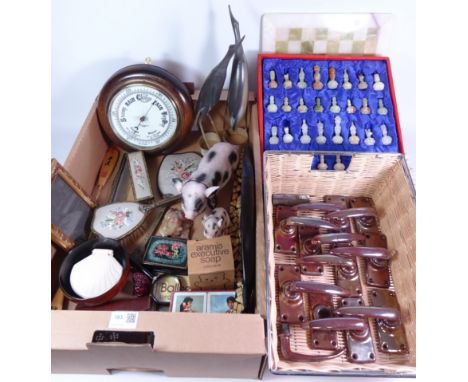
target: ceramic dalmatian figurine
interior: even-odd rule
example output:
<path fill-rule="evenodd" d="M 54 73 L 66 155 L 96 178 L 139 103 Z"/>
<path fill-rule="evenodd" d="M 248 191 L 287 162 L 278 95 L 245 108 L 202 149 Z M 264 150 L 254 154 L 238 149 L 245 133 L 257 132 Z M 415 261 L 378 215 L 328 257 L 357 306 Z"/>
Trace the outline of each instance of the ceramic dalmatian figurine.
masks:
<path fill-rule="evenodd" d="M 238 147 L 229 143 L 223 142 L 219 142 L 212 146 L 199 163 L 197 170 L 193 172 L 188 180 L 183 183 L 179 180 L 175 182 L 175 187 L 182 197 L 181 204 L 186 219 L 193 220 L 207 208 L 207 199 L 211 196 L 219 189 L 224 187 L 230 179 L 233 172 L 237 167 L 239 160 Z"/>
<path fill-rule="evenodd" d="M 210 239 L 221 236 L 224 234 L 226 234 L 231 222 L 228 214 L 226 210 L 221 207 L 213 209 L 210 215 L 205 214 L 203 218 L 204 234 L 205 238 Z"/>

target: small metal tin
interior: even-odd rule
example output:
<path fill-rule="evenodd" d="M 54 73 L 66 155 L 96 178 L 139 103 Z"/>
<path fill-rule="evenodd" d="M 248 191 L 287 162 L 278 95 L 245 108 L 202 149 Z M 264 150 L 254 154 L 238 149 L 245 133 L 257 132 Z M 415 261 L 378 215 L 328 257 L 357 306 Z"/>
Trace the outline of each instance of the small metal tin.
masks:
<path fill-rule="evenodd" d="M 178 277 L 173 275 L 162 274 L 154 279 L 153 282 L 151 292 L 151 296 L 157 304 L 165 305 L 169 305 L 171 300 L 172 293 L 180 291 L 180 281 Z"/>
<path fill-rule="evenodd" d="M 165 237 L 152 236 L 149 241 L 146 249 L 143 261 L 144 264 L 160 269 L 179 269 L 183 270 L 187 269 L 187 241 L 183 239 L 177 239 Z"/>
<path fill-rule="evenodd" d="M 163 195 L 175 195 L 179 193 L 174 186 L 174 181 L 180 180 L 183 184 L 198 167 L 201 157 L 198 153 L 190 152 L 184 153 L 172 154 L 165 156 L 159 168 L 157 179 L 158 187 L 160 191 Z"/>

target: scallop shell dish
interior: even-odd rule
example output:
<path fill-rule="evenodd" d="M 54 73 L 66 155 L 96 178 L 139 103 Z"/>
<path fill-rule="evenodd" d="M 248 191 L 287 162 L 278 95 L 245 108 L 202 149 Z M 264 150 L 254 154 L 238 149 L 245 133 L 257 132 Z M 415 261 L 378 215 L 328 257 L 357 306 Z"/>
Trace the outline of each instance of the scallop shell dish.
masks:
<path fill-rule="evenodd" d="M 76 294 L 85 299 L 97 297 L 105 293 L 117 284 L 121 277 L 123 272 L 123 266 L 113 257 L 113 251 L 108 249 L 93 249 L 92 254 L 78 262 L 73 267 L 70 276 L 70 285 Z"/>

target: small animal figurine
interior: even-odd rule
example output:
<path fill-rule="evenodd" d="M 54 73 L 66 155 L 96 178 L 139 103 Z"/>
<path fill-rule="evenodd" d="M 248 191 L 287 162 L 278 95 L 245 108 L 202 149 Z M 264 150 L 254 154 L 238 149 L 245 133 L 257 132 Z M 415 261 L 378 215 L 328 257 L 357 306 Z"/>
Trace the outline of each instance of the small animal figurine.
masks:
<path fill-rule="evenodd" d="M 275 103 L 274 97 L 272 94 L 269 98 L 269 103 L 267 107 L 268 112 L 272 113 L 277 112 L 278 108 L 276 104 Z"/>
<path fill-rule="evenodd" d="M 327 87 L 332 90 L 337 89 L 338 85 L 338 83 L 336 80 L 336 70 L 334 67 L 330 67 L 329 70 L 329 80 L 327 84 Z"/>
<path fill-rule="evenodd" d="M 320 161 L 317 167 L 319 171 L 320 170 L 326 170 L 328 169 L 328 165 L 326 163 L 324 159 L 324 155 L 322 153 L 320 156 Z"/>
<path fill-rule="evenodd" d="M 360 73 L 358 76 L 359 81 L 358 88 L 358 89 L 362 90 L 366 90 L 368 87 L 368 85 L 366 81 L 365 82 L 365 78 L 364 74 Z"/>
<path fill-rule="evenodd" d="M 329 110 L 333 113 L 339 113 L 341 109 L 339 105 L 337 103 L 336 97 L 332 97 L 332 103 Z"/>
<path fill-rule="evenodd" d="M 380 77 L 378 73 L 374 73 L 374 80 L 373 89 L 376 91 L 383 91 L 385 86 L 383 82 L 380 79 Z"/>
<path fill-rule="evenodd" d="M 300 113 L 306 113 L 308 111 L 308 107 L 305 105 L 304 100 L 302 97 L 299 100 L 299 104 L 297 108 L 297 111 Z"/>
<path fill-rule="evenodd" d="M 324 110 L 323 106 L 321 105 L 321 101 L 320 97 L 316 97 L 315 102 L 314 108 L 314 112 L 319 113 L 323 112 Z"/>
<path fill-rule="evenodd" d="M 326 143 L 327 139 L 324 135 L 324 127 L 322 122 L 320 120 L 317 124 L 318 134 L 316 138 L 316 140 L 317 144 L 321 145 Z"/>
<path fill-rule="evenodd" d="M 301 127 L 302 135 L 300 138 L 300 139 L 301 144 L 308 144 L 311 142 L 311 138 L 308 134 L 308 128 L 307 124 L 305 120 L 304 119 Z"/>
<path fill-rule="evenodd" d="M 334 130 L 335 134 L 332 139 L 332 142 L 335 144 L 342 144 L 343 142 L 343 138 L 341 135 L 341 118 L 338 116 L 336 116 L 335 119 L 335 125 Z"/>
<path fill-rule="evenodd" d="M 231 223 L 229 216 L 226 210 L 222 207 L 218 207 L 213 209 L 209 215 L 205 214 L 202 221 L 204 228 L 203 234 L 206 239 L 210 239 L 221 236 L 227 233 L 229 227 Z"/>
<path fill-rule="evenodd" d="M 392 142 L 392 137 L 388 135 L 388 133 L 387 128 L 385 124 L 382 124 L 380 127 L 382 132 L 382 136 L 381 140 L 383 145 L 390 145 Z"/>
<path fill-rule="evenodd" d="M 361 114 L 366 115 L 371 114 L 371 110 L 369 106 L 368 107 L 368 102 L 367 98 L 363 98 L 362 102 L 362 106 L 360 110 Z"/>
<path fill-rule="evenodd" d="M 278 84 L 276 80 L 276 74 L 274 70 L 270 70 L 269 74 L 270 80 L 268 84 L 268 87 L 271 89 L 276 89 L 278 86 Z"/>
<path fill-rule="evenodd" d="M 352 121 L 350 128 L 350 132 L 349 143 L 353 145 L 355 145 L 359 144 L 360 140 L 359 136 L 357 134 L 357 129 L 353 122 Z"/>
<path fill-rule="evenodd" d="M 183 238 L 188 239 L 190 234 L 190 230 L 192 225 L 192 221 L 185 219 L 183 211 L 179 209 L 171 207 L 167 211 L 164 215 L 164 217 L 158 229 L 157 234 L 159 236 L 170 237 Z"/>
<path fill-rule="evenodd" d="M 289 73 L 285 73 L 284 76 L 283 85 L 284 89 L 288 89 L 287 90 L 292 88 L 292 82 L 289 78 Z"/>
<path fill-rule="evenodd" d="M 313 69 L 314 73 L 313 75 L 314 81 L 312 85 L 313 89 L 316 90 L 321 90 L 323 87 L 323 83 L 319 80 L 321 79 L 320 68 L 318 65 L 315 65 Z"/>
<path fill-rule="evenodd" d="M 228 182 L 233 172 L 237 167 L 239 160 L 238 147 L 226 142 L 220 142 L 213 145 L 207 153 L 203 157 L 199 164 L 197 170 L 193 172 L 187 181 L 183 183 L 179 180 L 175 182 L 175 187 L 182 197 L 181 204 L 186 219 L 193 220 L 206 209 L 207 203 L 207 198 L 211 196 L 219 189 L 224 187 Z"/>
<path fill-rule="evenodd" d="M 301 89 L 305 89 L 307 87 L 307 83 L 304 81 L 305 77 L 305 73 L 302 67 L 301 69 L 300 67 L 300 71 L 298 75 L 299 80 L 297 84 L 297 87 Z"/>
<path fill-rule="evenodd" d="M 284 142 L 286 144 L 292 143 L 294 138 L 293 137 L 290 133 L 289 131 L 289 127 L 284 127 L 283 143 Z"/>
<path fill-rule="evenodd" d="M 347 100 L 347 104 L 346 111 L 348 114 L 352 114 L 356 112 L 356 107 L 352 105 L 351 99 L 348 98 Z"/>
<path fill-rule="evenodd" d="M 349 90 L 352 89 L 352 84 L 349 80 L 349 76 L 347 71 L 345 68 L 343 78 L 343 87 L 345 90 Z"/>
<path fill-rule="evenodd" d="M 336 155 L 336 163 L 334 165 L 334 170 L 340 171 L 344 171 L 345 167 L 343 163 L 342 164 L 340 155 Z"/>
<path fill-rule="evenodd" d="M 366 139 L 365 137 L 364 143 L 369 146 L 373 146 L 375 144 L 375 140 L 372 136 L 373 134 L 371 129 L 365 129 Z"/>
<path fill-rule="evenodd" d="M 269 142 L 271 145 L 275 145 L 279 143 L 278 132 L 278 127 L 276 126 L 272 126 L 271 130 L 271 134 L 272 134 L 270 138 L 269 137 Z"/>
<path fill-rule="evenodd" d="M 291 112 L 291 108 L 292 109 L 290 105 L 289 106 L 289 101 L 288 97 L 284 97 L 282 108 L 282 111 L 285 112 Z"/>
<path fill-rule="evenodd" d="M 378 106 L 377 113 L 380 115 L 386 115 L 388 114 L 388 110 L 383 104 L 383 99 L 378 99 Z"/>

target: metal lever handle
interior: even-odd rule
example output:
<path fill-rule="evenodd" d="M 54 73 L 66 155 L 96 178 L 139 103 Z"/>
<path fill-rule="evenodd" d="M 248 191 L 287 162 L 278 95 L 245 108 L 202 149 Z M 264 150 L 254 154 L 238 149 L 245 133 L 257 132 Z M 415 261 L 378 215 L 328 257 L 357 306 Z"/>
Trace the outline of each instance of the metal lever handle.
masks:
<path fill-rule="evenodd" d="M 282 332 L 278 336 L 280 340 L 280 346 L 283 357 L 288 360 L 302 362 L 319 362 L 329 360 L 338 357 L 342 355 L 346 352 L 346 348 L 339 349 L 330 354 L 324 355 L 309 355 L 293 352 L 290 345 L 290 337 L 291 337 L 288 324 L 282 324 Z"/>
<path fill-rule="evenodd" d="M 370 216 L 376 218 L 377 218 L 377 213 L 375 209 L 374 208 L 366 207 L 362 207 L 360 208 L 353 208 L 332 212 L 326 215 L 327 220 L 328 219 L 336 219 L 353 218 L 366 217 Z"/>
<path fill-rule="evenodd" d="M 302 211 L 316 211 L 333 212 L 341 210 L 341 209 L 338 205 L 331 203 L 302 203 L 304 204 L 299 204 L 295 206 L 295 209 Z"/>
<path fill-rule="evenodd" d="M 363 332 L 368 330 L 368 325 L 363 319 L 355 317 L 346 317 L 338 318 L 328 318 L 318 319 L 312 320 L 301 325 L 303 329 L 320 330 L 329 330 L 338 331 L 342 330 L 349 331 L 354 331 Z"/>
<path fill-rule="evenodd" d="M 368 258 L 372 259 L 387 260 L 391 259 L 396 252 L 397 251 L 390 251 L 386 248 L 372 247 L 337 247 L 339 248 L 334 248 L 330 250 L 330 254 L 338 256 L 352 257 L 356 257 L 356 256 Z"/>
<path fill-rule="evenodd" d="M 301 298 L 300 293 L 314 293 L 325 294 L 343 297 L 348 297 L 352 294 L 350 291 L 338 286 L 332 284 L 328 284 L 309 281 L 287 281 L 282 286 L 282 290 L 285 297 L 292 301 L 297 300 Z"/>
<path fill-rule="evenodd" d="M 297 216 L 293 216 L 286 219 L 282 220 L 281 225 L 284 226 L 288 226 L 296 224 L 299 225 L 303 225 L 311 227 L 321 228 L 339 231 L 341 228 L 323 219 L 319 218 L 309 217 Z"/>
<path fill-rule="evenodd" d="M 297 259 L 296 262 L 298 264 L 323 264 L 336 266 L 347 267 L 354 267 L 355 265 L 354 261 L 351 259 L 343 257 L 331 255 L 314 255 L 312 256 L 306 256 L 302 258 Z"/>
<path fill-rule="evenodd" d="M 340 307 L 333 312 L 338 316 L 351 316 L 365 318 L 371 318 L 384 320 L 385 322 L 399 324 L 401 319 L 399 310 L 393 308 L 385 307 L 378 307 L 356 306 L 350 307 Z"/>
<path fill-rule="evenodd" d="M 317 235 L 312 238 L 305 241 L 306 242 L 309 240 L 314 243 L 321 244 L 344 243 L 355 241 L 362 241 L 366 239 L 364 235 L 356 233 L 329 233 L 327 234 L 321 234 Z"/>

